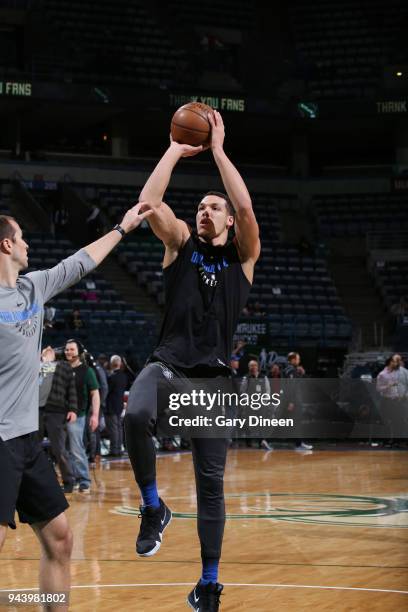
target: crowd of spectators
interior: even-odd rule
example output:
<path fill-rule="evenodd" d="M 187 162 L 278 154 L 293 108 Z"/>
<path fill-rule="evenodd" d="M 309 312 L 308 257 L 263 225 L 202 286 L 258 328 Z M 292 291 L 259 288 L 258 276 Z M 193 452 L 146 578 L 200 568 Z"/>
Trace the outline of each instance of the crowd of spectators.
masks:
<path fill-rule="evenodd" d="M 63 487 L 66 493 L 71 493 L 76 490 L 83 494 L 89 493 L 92 484 L 90 470 L 103 456 L 120 459 L 124 454 L 122 419 L 125 408 L 126 393 L 134 377 L 134 373 L 127 364 L 125 359 L 118 355 L 113 355 L 109 358 L 101 353 L 95 361 L 78 338 L 67 339 L 64 347 L 54 348 L 50 346 L 43 348 L 39 375 L 40 395 L 40 436 L 59 468 Z"/>
<path fill-rule="evenodd" d="M 301 357 L 298 352 L 292 351 L 283 359 L 278 357 L 277 353 L 273 351 L 267 352 L 264 347 L 258 356 L 252 355 L 246 365 L 240 367 L 241 360 L 245 365 L 245 341 L 238 341 L 231 356 L 230 365 L 232 375 L 237 377 L 241 376 L 239 388 L 240 393 L 264 393 L 270 396 L 281 391 L 283 379 L 303 378 L 306 374 L 305 370 L 301 363 Z M 301 397 L 290 394 L 281 404 L 279 409 L 273 417 L 300 416 L 302 409 Z M 257 446 L 267 451 L 273 450 L 272 441 L 264 438 L 258 439 L 246 438 L 246 441 L 233 441 L 233 446 L 238 447 L 243 444 L 247 447 Z M 293 439 L 295 451 L 312 452 L 313 446 L 300 439 Z"/>
<path fill-rule="evenodd" d="M 408 369 L 406 369 L 404 361 L 400 354 L 395 354 L 388 357 L 385 362 L 384 367 L 378 374 L 376 378 L 376 388 L 381 397 L 380 407 L 382 416 L 388 427 L 389 435 L 389 440 L 371 440 L 371 446 L 386 446 L 391 447 L 399 445 L 399 440 L 407 426 L 408 378 Z"/>
<path fill-rule="evenodd" d="M 47 347 L 43 349 L 39 378 L 40 388 L 40 436 L 59 469 L 63 489 L 67 494 L 77 490 L 82 494 L 89 493 L 92 485 L 91 468 L 103 459 L 118 459 L 126 457 L 126 445 L 123 433 L 123 419 L 126 409 L 127 393 L 136 374 L 122 356 L 101 354 L 95 360 L 86 350 L 78 338 L 67 339 L 65 346 L 58 348 Z M 292 351 L 286 356 L 280 356 L 273 350 L 268 351 L 264 348 L 257 354 L 249 353 L 245 341 L 239 340 L 234 347 L 230 362 L 231 379 L 237 381 L 239 393 L 280 393 L 287 379 L 307 377 L 299 352 Z M 380 398 L 381 413 L 389 427 L 389 439 L 373 439 L 369 441 L 372 447 L 381 446 L 395 446 L 398 442 L 398 434 L 407 416 L 405 408 L 408 400 L 408 373 L 401 355 L 395 354 L 386 360 L 383 369 L 378 368 L 373 379 Z M 289 393 L 276 412 L 275 417 L 302 417 L 302 399 L 295 391 Z M 169 452 L 190 449 L 189 440 L 177 436 L 173 438 L 154 438 L 156 449 Z M 269 451 L 273 450 L 275 440 L 263 438 L 230 439 L 231 447 L 259 448 Z M 295 451 L 307 454 L 312 452 L 313 446 L 302 439 L 295 438 L 289 441 Z"/>

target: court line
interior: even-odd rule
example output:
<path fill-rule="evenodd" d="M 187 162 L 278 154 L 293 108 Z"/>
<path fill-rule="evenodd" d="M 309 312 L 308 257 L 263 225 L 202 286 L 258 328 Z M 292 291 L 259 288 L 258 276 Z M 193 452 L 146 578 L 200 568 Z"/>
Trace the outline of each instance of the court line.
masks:
<path fill-rule="evenodd" d="M 224 583 L 224 586 L 231 587 L 244 587 L 267 588 L 284 588 L 307 589 L 333 590 L 384 593 L 391 593 L 408 595 L 408 591 L 392 589 L 384 589 L 357 587 L 325 586 L 319 585 L 276 584 L 255 583 Z M 88 589 L 111 588 L 133 588 L 156 587 L 168 587 L 193 586 L 197 583 L 185 582 L 178 583 L 136 583 L 114 584 L 73 585 L 72 584 L 71 589 Z M 26 588 L 20 588 L 16 589 L 0 589 L 0 592 L 36 591 L 39 589 L 34 587 Z"/>
<path fill-rule="evenodd" d="M 364 493 L 347 495 L 332 493 L 304 491 L 300 493 L 286 492 L 273 492 L 265 490 L 259 491 L 252 491 L 244 490 L 239 493 L 225 493 L 224 496 L 227 499 L 239 499 L 243 497 L 252 497 L 256 496 L 261 497 L 288 497 L 299 498 L 310 497 L 314 498 L 325 497 L 329 498 L 333 497 L 346 500 L 357 498 L 357 501 L 361 501 L 361 498 L 365 499 L 370 498 L 376 498 L 390 500 L 397 498 L 408 498 L 407 493 L 398 493 L 390 494 L 378 493 L 362 494 Z M 195 492 L 189 495 L 177 496 L 166 495 L 166 500 L 188 500 L 195 499 Z M 123 506 L 132 509 L 138 509 L 132 506 Z"/>
<path fill-rule="evenodd" d="M 262 562 L 250 561 L 246 562 L 238 561 L 221 561 L 222 565 L 241 565 L 245 566 L 258 565 L 262 565 L 278 567 L 316 567 L 333 568 L 378 569 L 399 569 L 408 570 L 408 566 L 390 566 L 368 565 L 323 564 L 303 563 L 290 563 Z M 99 559 L 82 557 L 84 558 L 71 558 L 71 562 L 93 562 L 96 560 L 99 564 L 100 562 L 113 563 L 141 563 L 141 560 L 137 558 L 126 559 Z M 40 557 L 20 557 L 16 558 L 0 557 L 0 563 L 3 561 L 39 561 Z M 148 564 L 164 564 L 168 563 L 175 564 L 185 564 L 184 560 L 165 560 L 151 559 Z M 202 564 L 201 560 L 189 560 L 188 564 Z"/>

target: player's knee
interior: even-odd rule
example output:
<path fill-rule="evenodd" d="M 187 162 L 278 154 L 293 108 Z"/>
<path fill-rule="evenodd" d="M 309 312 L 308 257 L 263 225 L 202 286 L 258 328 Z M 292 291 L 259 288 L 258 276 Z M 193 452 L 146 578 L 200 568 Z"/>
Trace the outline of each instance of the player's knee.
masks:
<path fill-rule="evenodd" d="M 71 529 L 68 525 L 64 532 L 63 536 L 58 543 L 56 551 L 56 556 L 60 562 L 64 562 L 68 561 L 71 557 L 73 546 L 73 534 Z"/>
<path fill-rule="evenodd" d="M 71 557 L 73 546 L 73 540 L 74 538 L 73 533 L 70 527 L 68 526 L 63 540 L 62 549 L 61 553 L 65 560 L 66 559 L 70 559 Z"/>
<path fill-rule="evenodd" d="M 200 475 L 198 481 L 198 491 L 200 498 L 204 498 L 211 501 L 218 501 L 223 498 L 223 476 L 216 472 L 208 472 L 208 473 Z"/>
<path fill-rule="evenodd" d="M 64 526 L 59 528 L 57 533 L 53 537 L 46 548 L 46 554 L 53 560 L 63 564 L 69 561 L 71 557 L 73 545 L 73 533 L 67 522 Z"/>

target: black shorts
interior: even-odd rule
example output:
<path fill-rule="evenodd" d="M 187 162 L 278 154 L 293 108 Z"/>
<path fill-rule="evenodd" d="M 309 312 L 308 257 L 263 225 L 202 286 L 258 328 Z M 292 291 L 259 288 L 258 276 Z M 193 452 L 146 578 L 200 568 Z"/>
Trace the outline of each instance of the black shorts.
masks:
<path fill-rule="evenodd" d="M 14 520 L 15 510 L 17 510 L 20 522 L 31 524 L 51 520 L 67 509 L 69 505 L 58 482 L 53 466 L 40 444 L 37 432 L 28 434 L 4 441 L 0 437 L 0 524 L 7 524 L 14 529 L 16 528 Z"/>

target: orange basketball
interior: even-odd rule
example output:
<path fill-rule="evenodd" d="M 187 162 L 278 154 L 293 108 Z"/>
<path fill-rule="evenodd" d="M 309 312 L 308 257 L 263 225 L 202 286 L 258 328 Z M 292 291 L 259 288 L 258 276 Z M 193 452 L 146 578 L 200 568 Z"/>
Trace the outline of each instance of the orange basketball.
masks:
<path fill-rule="evenodd" d="M 211 108 L 205 104 L 197 102 L 191 102 L 179 108 L 173 116 L 171 123 L 171 135 L 174 141 L 183 144 L 195 146 L 208 144 L 211 130 L 211 126 L 208 119 L 208 114 L 213 112 Z"/>

